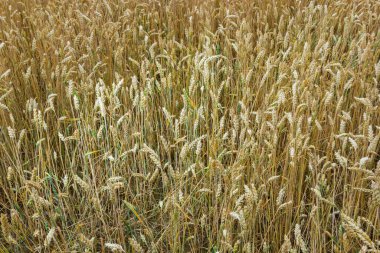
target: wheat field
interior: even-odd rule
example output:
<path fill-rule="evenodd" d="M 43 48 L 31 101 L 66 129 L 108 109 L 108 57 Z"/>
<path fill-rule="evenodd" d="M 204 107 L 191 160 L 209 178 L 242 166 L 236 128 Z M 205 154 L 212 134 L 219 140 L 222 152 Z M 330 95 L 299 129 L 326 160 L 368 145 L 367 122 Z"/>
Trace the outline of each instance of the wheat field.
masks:
<path fill-rule="evenodd" d="M 267 252 L 380 252 L 380 0 L 305 1 L 299 0 L 240 0 L 1 0 L 0 6 L 0 252 L 211 252 Z"/>

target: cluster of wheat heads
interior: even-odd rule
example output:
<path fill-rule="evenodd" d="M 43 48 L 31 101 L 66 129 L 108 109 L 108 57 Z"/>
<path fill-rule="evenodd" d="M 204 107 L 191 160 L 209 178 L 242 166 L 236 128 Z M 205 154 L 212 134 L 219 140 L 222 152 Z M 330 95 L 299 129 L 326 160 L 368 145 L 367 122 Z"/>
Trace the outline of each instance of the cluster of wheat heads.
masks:
<path fill-rule="evenodd" d="M 135 0 L 2 0 L 0 4 L 0 209 L 1 215 L 0 252 L 339 252 L 377 252 L 380 248 L 380 85 L 380 2 L 376 0 L 336 1 L 244 0 L 240 1 L 204 0 L 143 1 Z"/>

